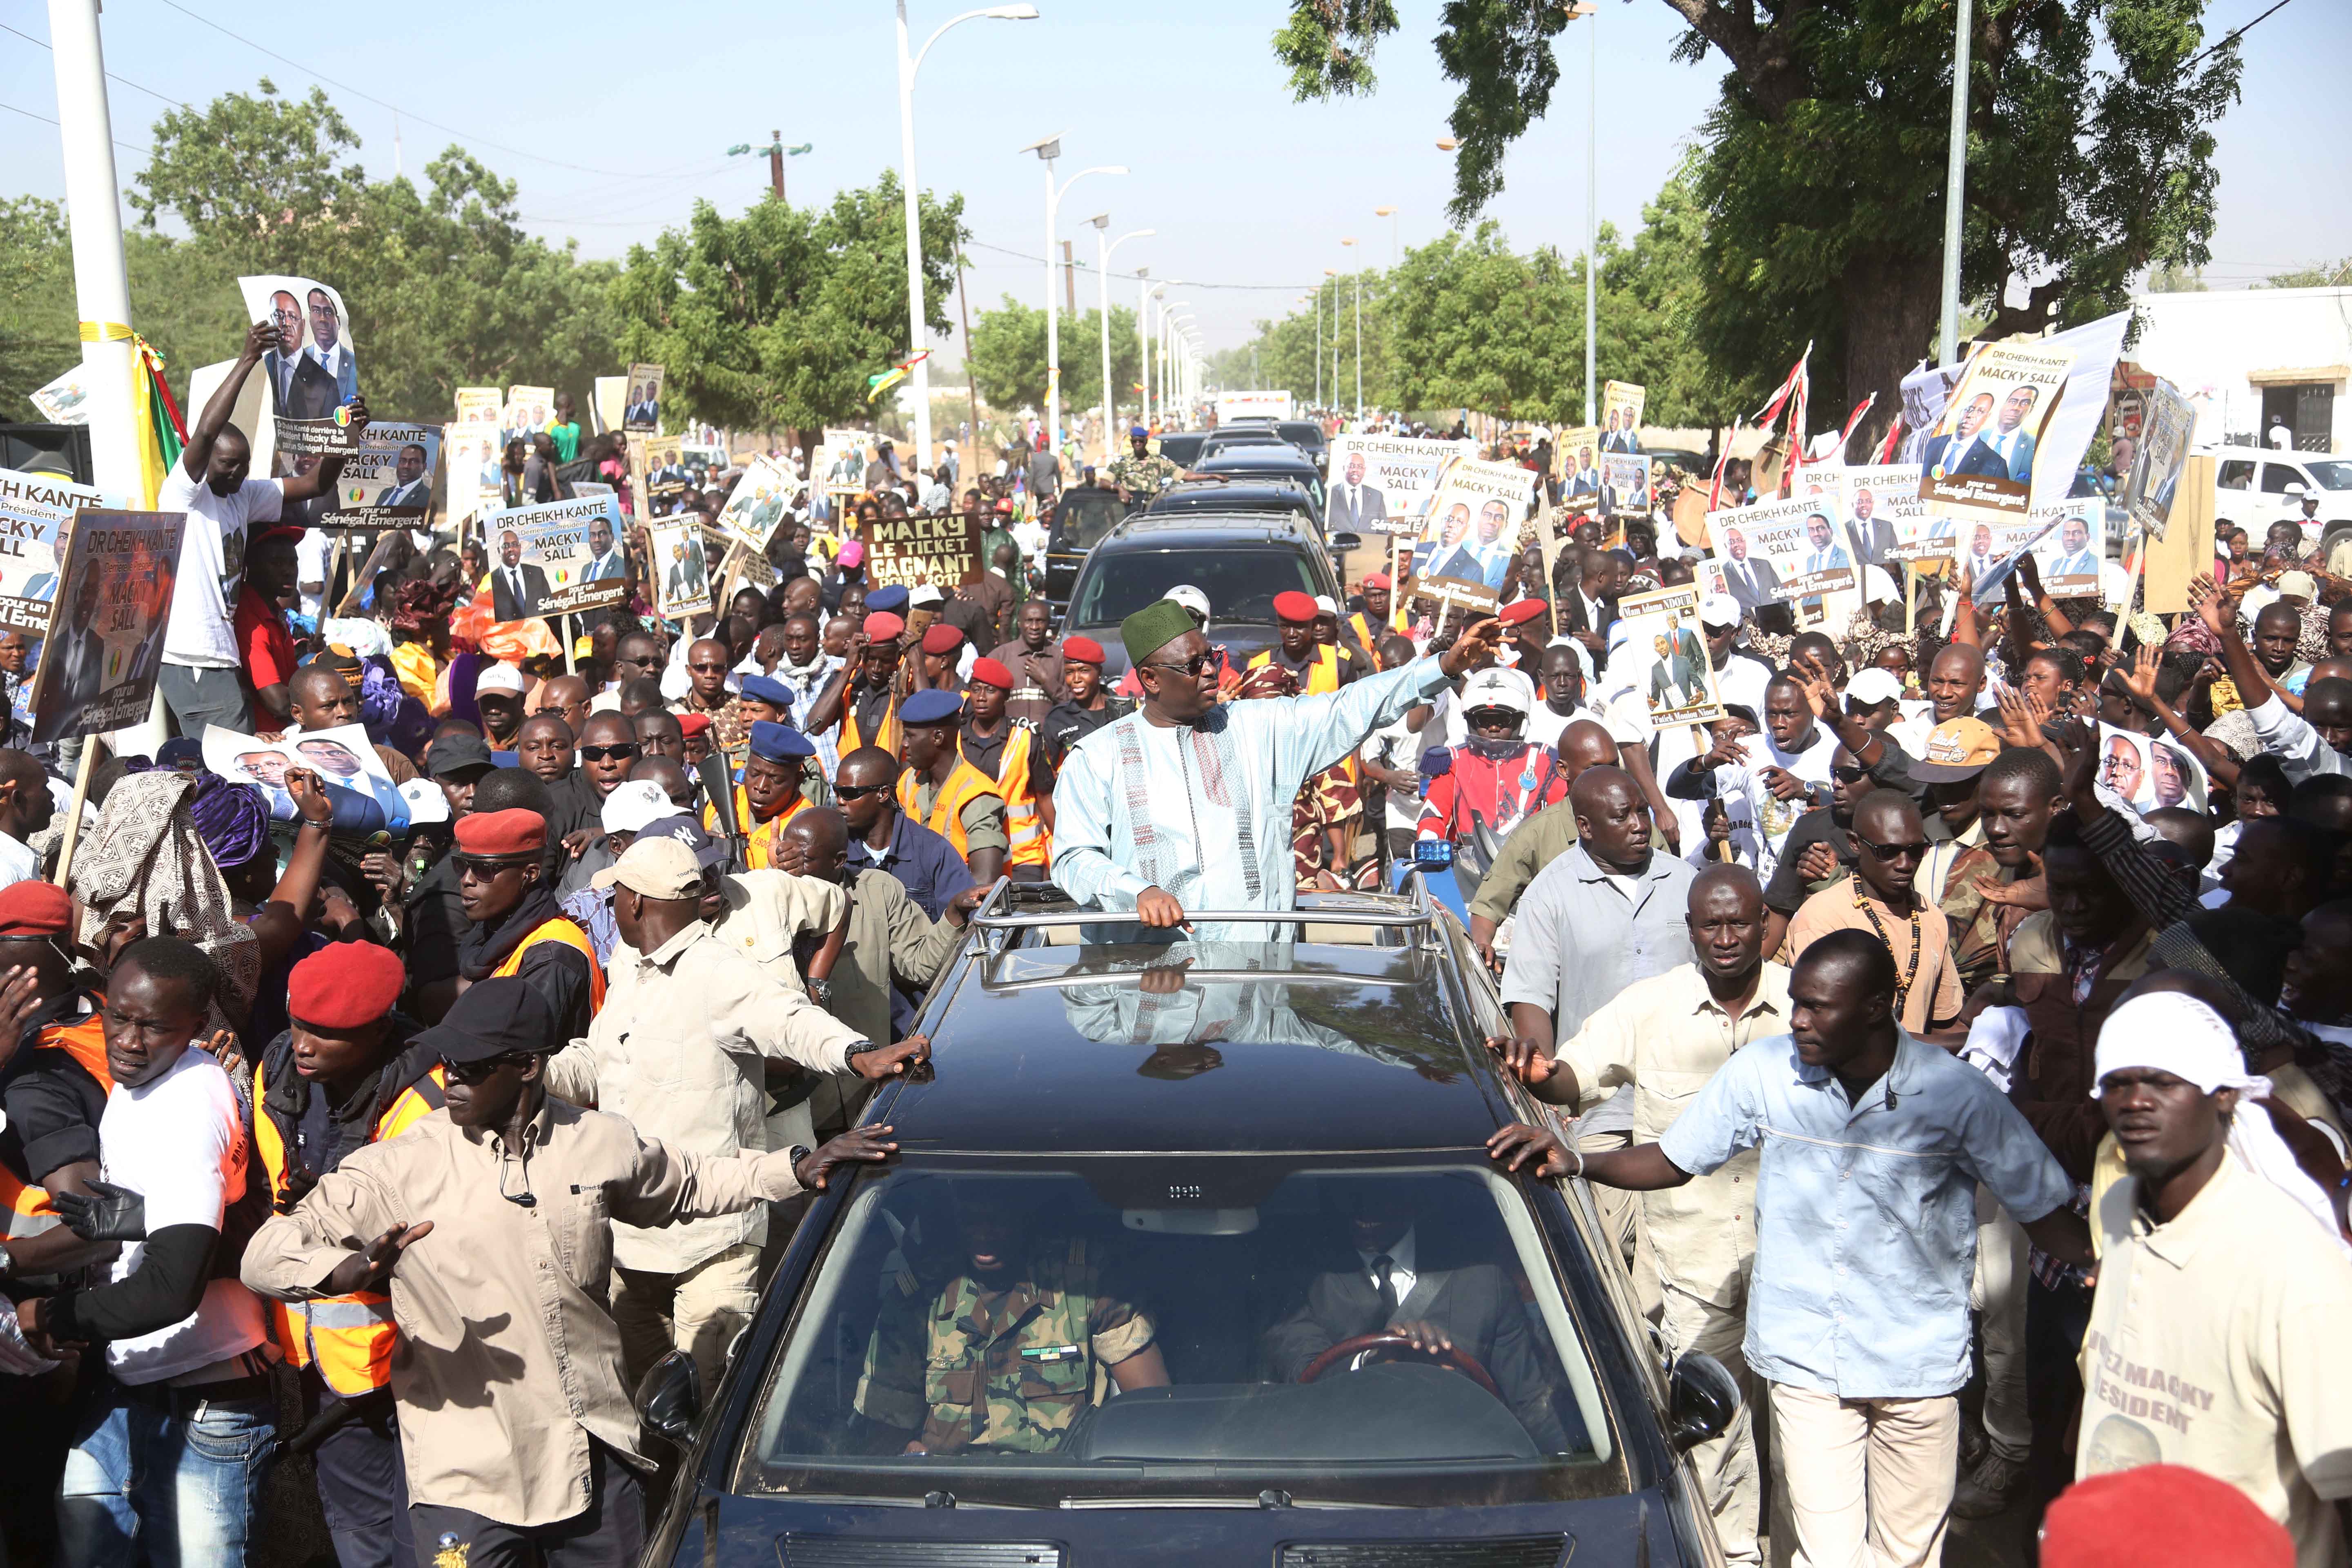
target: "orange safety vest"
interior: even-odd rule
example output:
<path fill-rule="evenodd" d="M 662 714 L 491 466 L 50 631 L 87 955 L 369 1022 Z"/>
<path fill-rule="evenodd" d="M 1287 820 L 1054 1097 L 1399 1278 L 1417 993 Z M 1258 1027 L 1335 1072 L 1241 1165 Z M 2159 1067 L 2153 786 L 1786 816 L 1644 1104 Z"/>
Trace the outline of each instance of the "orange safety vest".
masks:
<path fill-rule="evenodd" d="M 1035 736 L 1034 729 L 1015 723 L 1002 751 L 1001 773 L 995 786 L 1004 801 L 1010 846 L 1007 866 L 1030 865 L 1044 868 L 1050 864 L 1051 837 L 1044 826 L 1030 777 Z M 959 756 L 962 748 L 959 732 Z"/>
<path fill-rule="evenodd" d="M 274 1331 L 283 1351 L 296 1368 L 315 1364 L 327 1386 L 341 1396 L 353 1397 L 386 1384 L 398 1337 L 388 1294 L 374 1290 L 299 1301 L 272 1301 Z M 409 1086 L 379 1118 L 370 1142 L 382 1142 L 398 1135 L 444 1104 L 445 1069 L 437 1063 L 425 1078 Z M 266 1110 L 266 1085 L 257 1072 L 254 1083 L 254 1142 L 268 1176 L 273 1208 L 286 1192 L 286 1152 L 278 1128 Z"/>
<path fill-rule="evenodd" d="M 109 1093 L 113 1084 L 106 1060 L 102 1016 L 104 997 L 92 994 L 93 1010 L 88 1018 L 71 1025 L 52 1025 L 42 1028 L 35 1048 L 58 1048 L 65 1050 Z M 16 1240 L 43 1233 L 61 1223 L 46 1189 L 18 1176 L 0 1163 L 0 1203 L 5 1203 L 5 1240 Z"/>
<path fill-rule="evenodd" d="M 1336 692 L 1339 688 L 1339 668 L 1338 649 L 1318 643 L 1314 666 L 1308 672 L 1302 694 L 1325 694 Z M 1253 669 L 1272 664 L 1276 649 L 1269 648 L 1252 658 L 1248 667 Z"/>
<path fill-rule="evenodd" d="M 855 701 L 845 691 L 838 752 L 844 756 L 864 745 L 874 745 L 896 757 L 901 752 L 902 730 L 898 720 L 899 700 L 895 694 L 889 699 L 876 735 L 869 741 L 863 739 L 856 721 Z"/>
<path fill-rule="evenodd" d="M 755 870 L 772 868 L 780 832 L 790 820 L 811 803 L 796 791 L 790 798 L 790 803 L 778 816 L 763 820 L 757 819 L 744 785 L 739 783 L 733 787 L 738 823 L 747 824 L 747 868 Z M 720 826 L 714 805 L 706 805 L 702 819 L 707 829 L 716 834 Z"/>
<path fill-rule="evenodd" d="M 913 772 L 901 773 L 896 793 L 899 806 L 906 815 L 948 838 L 960 857 L 969 859 L 970 843 L 962 820 L 962 810 L 975 799 L 995 796 L 1002 803 L 1003 796 L 996 783 L 959 755 L 957 766 L 938 792 L 927 820 L 918 807 L 918 784 Z"/>
<path fill-rule="evenodd" d="M 587 959 L 590 972 L 592 1017 L 600 1011 L 605 995 L 605 979 L 593 945 L 581 927 L 567 916 L 555 916 L 543 922 L 524 938 L 495 971 L 492 977 L 505 977 L 518 975 L 522 958 L 530 947 L 541 942 L 554 942 L 574 948 Z"/>

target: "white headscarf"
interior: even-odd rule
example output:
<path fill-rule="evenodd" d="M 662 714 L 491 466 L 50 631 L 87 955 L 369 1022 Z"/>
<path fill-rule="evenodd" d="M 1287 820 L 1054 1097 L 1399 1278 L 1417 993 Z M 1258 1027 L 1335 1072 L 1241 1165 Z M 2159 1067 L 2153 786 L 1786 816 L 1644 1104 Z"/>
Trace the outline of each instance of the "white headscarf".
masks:
<path fill-rule="evenodd" d="M 2269 1078 L 2247 1072 L 2236 1038 L 2222 1018 L 2203 1001 L 2179 992 L 2152 992 L 2127 1000 L 2109 1014 L 2097 1040 L 2092 1096 L 2098 1099 L 2105 1078 L 2113 1072 L 2129 1068 L 2153 1068 L 2195 1085 L 2206 1095 L 2229 1088 L 2242 1091 L 2240 1109 L 2228 1119 L 2226 1148 L 2245 1168 L 2280 1189 L 2312 1215 L 2333 1242 L 2345 1245 L 2331 1204 L 2315 1181 L 2297 1163 L 2266 1113 L 2249 1102 L 2273 1093 Z"/>

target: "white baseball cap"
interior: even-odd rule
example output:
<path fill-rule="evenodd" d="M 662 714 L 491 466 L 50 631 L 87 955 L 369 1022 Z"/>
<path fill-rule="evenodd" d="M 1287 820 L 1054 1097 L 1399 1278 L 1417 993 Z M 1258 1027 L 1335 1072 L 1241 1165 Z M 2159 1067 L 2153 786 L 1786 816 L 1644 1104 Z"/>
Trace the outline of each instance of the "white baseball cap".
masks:
<path fill-rule="evenodd" d="M 1337 604 L 1331 596 L 1327 595 L 1315 595 L 1315 603 L 1318 614 L 1337 616 L 1339 612 Z"/>
<path fill-rule="evenodd" d="M 677 809 L 656 783 L 647 778 L 624 781 L 604 800 L 600 823 L 606 833 L 636 833 L 652 822 L 677 814 Z"/>
<path fill-rule="evenodd" d="M 476 679 L 476 690 L 478 694 L 485 692 L 511 694 L 520 698 L 527 689 L 527 681 L 518 667 L 498 660 L 478 672 Z"/>
<path fill-rule="evenodd" d="M 1741 617 L 1741 611 L 1737 600 L 1727 594 L 1716 593 L 1705 595 L 1698 605 L 1701 621 L 1706 625 L 1717 627 L 1729 627 L 1738 626 Z"/>
<path fill-rule="evenodd" d="M 1524 716 L 1533 710 L 1534 694 L 1532 684 L 1525 674 L 1511 668 L 1494 667 L 1474 672 L 1465 680 L 1460 701 L 1465 714 L 1484 707 L 1503 707 Z"/>
<path fill-rule="evenodd" d="M 908 593 L 908 607 L 927 607 L 939 605 L 944 603 L 945 596 L 941 589 L 934 584 L 925 584 L 912 587 Z"/>
<path fill-rule="evenodd" d="M 1844 694 L 1847 700 L 1874 707 L 1901 698 L 1903 689 L 1900 679 L 1891 672 L 1876 665 L 1870 665 L 1853 673 L 1847 683 Z"/>
<path fill-rule="evenodd" d="M 1162 598 L 1180 605 L 1205 623 L 1211 618 L 1211 606 L 1205 594 L 1197 587 L 1188 584 L 1180 584 L 1168 591 Z"/>

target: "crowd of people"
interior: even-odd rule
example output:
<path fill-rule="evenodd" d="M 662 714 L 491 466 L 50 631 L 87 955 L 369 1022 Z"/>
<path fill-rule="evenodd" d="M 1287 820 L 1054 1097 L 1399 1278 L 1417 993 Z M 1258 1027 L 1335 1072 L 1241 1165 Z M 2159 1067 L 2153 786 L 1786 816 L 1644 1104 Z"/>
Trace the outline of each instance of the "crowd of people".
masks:
<path fill-rule="evenodd" d="M 1340 598 L 1283 592 L 1262 653 L 1213 645 L 1206 596 L 1181 584 L 1126 619 L 1117 651 L 1057 628 L 1029 573 L 1062 466 L 878 475 L 839 516 L 796 516 L 707 625 L 665 624 L 637 597 L 568 626 L 499 621 L 481 543 L 373 552 L 354 584 L 308 583 L 283 480 L 256 479 L 225 404 L 201 417 L 173 482 L 224 591 L 173 599 L 162 692 L 173 740 L 93 765 L 87 821 L 62 872 L 64 756 L 0 749 L 1 1400 L 22 1461 L 3 1509 L 11 1563 L 237 1562 L 261 1540 L 264 1477 L 301 1455 L 341 1563 L 634 1561 L 663 1474 L 628 1393 L 673 1350 L 711 1387 L 812 1192 L 896 1147 L 864 1114 L 878 1085 L 928 1067 L 917 1008 L 999 878 L 1054 884 L 1148 941 L 1263 940 L 1193 911 L 1289 910 L 1302 890 L 1389 886 L 1404 862 L 1453 879 L 1509 1022 L 1489 1046 L 1540 1112 L 1496 1134 L 1501 1165 L 1590 1181 L 1664 1344 L 1723 1362 L 1747 1395 L 1738 1419 L 1694 1455 L 1729 1560 L 1932 1563 L 1954 1517 L 2070 1518 L 2069 1483 L 2138 1466 L 2179 1466 L 2226 1483 L 2305 1566 L 2345 1561 L 2339 1503 L 2352 1493 L 2352 1261 L 2341 1226 L 2352 1103 L 2352 596 L 2293 554 L 2224 555 L 2175 622 L 2050 600 L 2026 574 L 1986 614 L 1961 582 L 1948 637 L 1883 598 L 1803 631 L 1709 595 L 1699 628 L 1727 717 L 1654 734 L 1617 606 L 1624 594 L 1692 579 L 1669 534 L 1577 521 L 1549 571 L 1537 544 L 1515 560 L 1495 615 L 1433 626 L 1405 578 L 1370 571 Z M 348 832 L 332 780 L 295 765 L 273 791 L 206 771 L 206 724 L 272 738 L 362 724 L 385 771 L 425 803 L 405 837 Z M 887 514 L 955 506 L 987 522 L 986 562 L 952 584 L 869 581 L 862 531 Z M 1109 488 L 1164 482 L 1143 436 Z"/>

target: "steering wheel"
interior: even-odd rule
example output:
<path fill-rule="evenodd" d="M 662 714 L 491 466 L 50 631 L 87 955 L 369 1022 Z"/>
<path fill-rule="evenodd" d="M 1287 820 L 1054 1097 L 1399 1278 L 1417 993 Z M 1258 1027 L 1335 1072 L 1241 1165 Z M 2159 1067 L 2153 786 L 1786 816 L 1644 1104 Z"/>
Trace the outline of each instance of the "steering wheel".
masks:
<path fill-rule="evenodd" d="M 1442 1351 L 1423 1350 L 1404 1335 L 1390 1331 L 1359 1335 L 1333 1345 L 1316 1357 L 1300 1374 L 1297 1381 L 1303 1385 L 1316 1382 L 1325 1372 L 1364 1352 L 1376 1351 L 1412 1356 L 1465 1375 L 1499 1401 L 1502 1397 L 1498 1386 L 1484 1366 L 1467 1352 L 1455 1345 Z"/>

